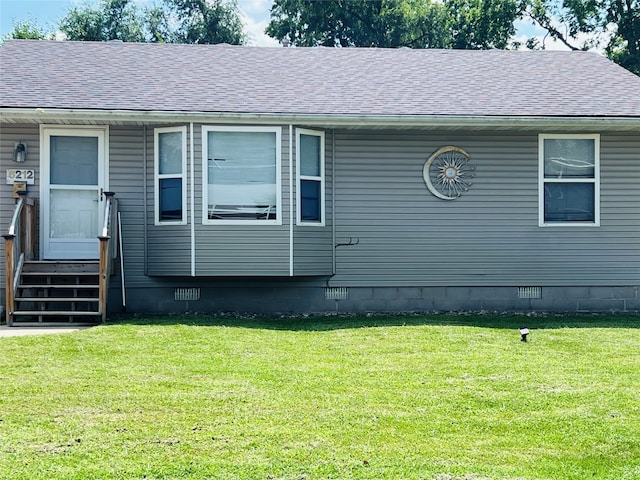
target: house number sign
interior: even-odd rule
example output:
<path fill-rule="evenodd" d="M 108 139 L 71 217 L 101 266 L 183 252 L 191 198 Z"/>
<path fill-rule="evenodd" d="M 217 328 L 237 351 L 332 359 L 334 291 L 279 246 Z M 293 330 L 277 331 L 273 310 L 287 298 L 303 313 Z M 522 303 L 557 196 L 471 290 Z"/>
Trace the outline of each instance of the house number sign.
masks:
<path fill-rule="evenodd" d="M 6 174 L 6 184 L 12 184 L 17 182 L 24 183 L 31 185 L 34 184 L 35 175 L 35 171 L 31 169 L 7 169 Z"/>

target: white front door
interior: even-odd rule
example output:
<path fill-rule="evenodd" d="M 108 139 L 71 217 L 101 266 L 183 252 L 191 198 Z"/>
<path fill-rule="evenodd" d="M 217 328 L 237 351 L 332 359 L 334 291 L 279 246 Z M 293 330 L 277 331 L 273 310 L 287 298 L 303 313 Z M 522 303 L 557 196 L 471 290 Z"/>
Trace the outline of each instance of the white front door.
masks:
<path fill-rule="evenodd" d="M 42 259 L 97 259 L 99 255 L 99 242 L 97 238 L 101 227 L 103 212 L 103 191 L 107 190 L 106 151 L 107 128 L 69 128 L 43 127 L 42 133 L 41 192 L 41 221 Z"/>

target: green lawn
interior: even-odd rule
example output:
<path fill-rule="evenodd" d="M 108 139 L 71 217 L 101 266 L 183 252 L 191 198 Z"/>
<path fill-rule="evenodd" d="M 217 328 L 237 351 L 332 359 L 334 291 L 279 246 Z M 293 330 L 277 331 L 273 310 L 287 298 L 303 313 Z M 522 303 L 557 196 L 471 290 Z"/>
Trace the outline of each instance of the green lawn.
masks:
<path fill-rule="evenodd" d="M 182 317 L 124 318 L 111 324 L 70 334 L 0 339 L 0 477 L 15 479 L 316 479 L 535 480 L 640 480 L 640 320 L 631 316 L 442 316 L 283 318 Z M 529 343 L 519 342 L 519 325 L 530 327 Z"/>

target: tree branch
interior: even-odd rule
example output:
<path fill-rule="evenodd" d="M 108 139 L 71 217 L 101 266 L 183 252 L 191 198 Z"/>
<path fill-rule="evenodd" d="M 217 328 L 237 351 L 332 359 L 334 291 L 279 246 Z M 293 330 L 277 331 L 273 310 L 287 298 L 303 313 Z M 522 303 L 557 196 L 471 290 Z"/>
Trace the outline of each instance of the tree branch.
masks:
<path fill-rule="evenodd" d="M 581 49 L 569 43 L 565 35 L 564 35 L 556 28 L 551 24 L 551 19 L 543 15 L 538 16 L 528 11 L 528 16 L 541 27 L 546 30 L 551 37 L 559 41 L 569 48 L 573 51 L 577 51 Z"/>

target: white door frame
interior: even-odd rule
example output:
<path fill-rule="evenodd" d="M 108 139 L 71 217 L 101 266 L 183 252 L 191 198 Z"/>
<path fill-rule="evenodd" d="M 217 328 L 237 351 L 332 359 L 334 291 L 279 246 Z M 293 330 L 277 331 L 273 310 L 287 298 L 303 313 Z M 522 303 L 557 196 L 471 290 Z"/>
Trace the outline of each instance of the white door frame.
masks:
<path fill-rule="evenodd" d="M 50 215 L 50 136 L 82 136 L 98 138 L 98 188 L 104 191 L 108 191 L 109 169 L 109 126 L 77 125 L 70 126 L 64 125 L 40 125 L 40 236 L 40 259 L 51 258 L 49 247 Z M 104 206 L 104 197 L 100 195 L 98 206 L 98 222 L 99 228 L 103 222 Z M 72 251 L 67 254 L 60 256 L 56 255 L 57 259 L 76 259 Z M 98 230 L 96 230 L 96 243 L 95 258 L 98 259 Z M 81 255 L 82 259 L 87 259 L 85 255 Z"/>

